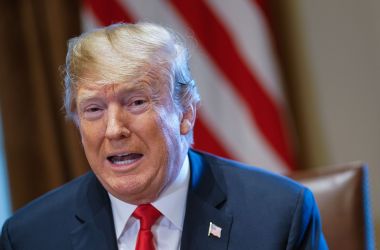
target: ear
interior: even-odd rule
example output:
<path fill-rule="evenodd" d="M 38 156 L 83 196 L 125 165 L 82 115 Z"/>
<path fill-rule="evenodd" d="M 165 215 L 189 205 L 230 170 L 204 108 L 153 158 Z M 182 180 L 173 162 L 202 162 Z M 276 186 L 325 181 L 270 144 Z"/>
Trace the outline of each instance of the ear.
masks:
<path fill-rule="evenodd" d="M 183 135 L 185 135 L 189 133 L 193 129 L 195 121 L 196 115 L 196 109 L 193 104 L 192 104 L 187 107 L 187 109 L 182 113 L 182 117 L 180 127 L 180 133 Z"/>

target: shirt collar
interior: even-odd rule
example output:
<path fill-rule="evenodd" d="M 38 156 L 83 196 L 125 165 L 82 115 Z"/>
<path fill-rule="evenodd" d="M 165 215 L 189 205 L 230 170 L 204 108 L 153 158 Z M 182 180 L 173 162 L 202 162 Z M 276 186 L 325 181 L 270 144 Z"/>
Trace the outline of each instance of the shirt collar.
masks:
<path fill-rule="evenodd" d="M 190 177 L 190 168 L 188 156 L 186 155 L 184 162 L 178 175 L 174 181 L 162 191 L 157 200 L 151 203 L 154 207 L 160 211 L 162 215 L 170 221 L 176 227 L 182 231 L 184 218 L 185 214 L 185 209 L 188 189 Z M 116 198 L 112 194 L 108 193 L 110 198 L 114 221 L 116 234 L 117 238 L 120 237 L 127 222 L 136 208 L 138 206 L 131 204 L 127 203 Z"/>

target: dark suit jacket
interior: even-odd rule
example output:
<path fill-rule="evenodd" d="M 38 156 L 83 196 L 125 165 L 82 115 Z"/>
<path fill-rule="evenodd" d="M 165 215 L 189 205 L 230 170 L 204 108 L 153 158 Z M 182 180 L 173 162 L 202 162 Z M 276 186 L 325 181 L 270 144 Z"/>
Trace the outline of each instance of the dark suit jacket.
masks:
<path fill-rule="evenodd" d="M 235 249 L 241 250 L 250 249 L 256 249 L 260 250 L 269 249 L 277 250 L 284 249 L 327 249 L 321 230 L 317 206 L 310 191 L 292 181 L 252 167 L 206 154 L 190 150 L 191 180 L 188 194 L 186 212 L 181 244 L 181 249 L 203 249 L 212 250 Z M 93 173 L 90 172 L 32 202 L 17 212 L 4 224 L 1 237 L 0 250 L 58 250 L 62 249 L 89 250 L 110 250 L 117 249 L 112 212 L 108 195 Z M 208 234 L 210 221 L 222 229 L 220 238 Z"/>

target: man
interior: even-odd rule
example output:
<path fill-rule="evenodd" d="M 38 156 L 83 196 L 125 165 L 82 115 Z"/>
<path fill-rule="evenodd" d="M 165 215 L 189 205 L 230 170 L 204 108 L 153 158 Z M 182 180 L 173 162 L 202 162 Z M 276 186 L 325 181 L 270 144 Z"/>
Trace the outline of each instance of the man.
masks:
<path fill-rule="evenodd" d="M 1 238 L 1 249 L 92 249 L 250 249 L 325 249 L 326 245 L 322 234 L 317 207 L 310 191 L 287 179 L 235 162 L 190 149 L 197 108 L 200 98 L 187 65 L 188 55 L 178 36 L 161 26 L 147 23 L 133 24 L 118 24 L 86 33 L 70 41 L 66 63 L 65 89 L 65 107 L 68 115 L 78 126 L 86 156 L 91 167 L 91 172 L 43 196 L 17 212 L 4 225 Z"/>

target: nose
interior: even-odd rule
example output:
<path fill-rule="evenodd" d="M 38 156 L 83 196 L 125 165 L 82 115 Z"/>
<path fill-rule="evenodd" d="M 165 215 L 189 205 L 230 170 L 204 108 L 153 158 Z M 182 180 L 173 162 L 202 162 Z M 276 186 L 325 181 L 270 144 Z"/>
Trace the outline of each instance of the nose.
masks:
<path fill-rule="evenodd" d="M 115 140 L 125 138 L 129 136 L 130 132 L 127 127 L 126 115 L 124 113 L 122 107 L 120 107 L 116 105 L 111 105 L 108 107 L 107 114 L 107 124 L 105 136 L 109 139 L 111 140 Z"/>

